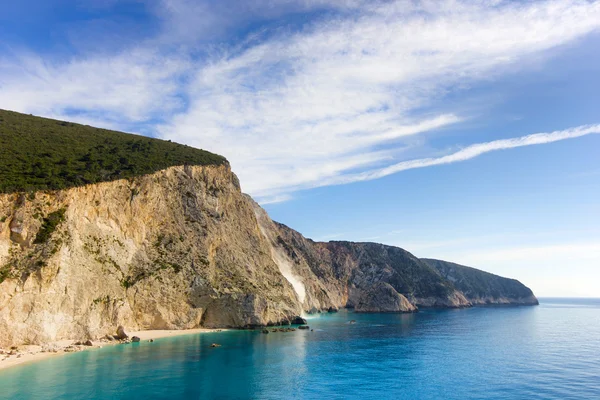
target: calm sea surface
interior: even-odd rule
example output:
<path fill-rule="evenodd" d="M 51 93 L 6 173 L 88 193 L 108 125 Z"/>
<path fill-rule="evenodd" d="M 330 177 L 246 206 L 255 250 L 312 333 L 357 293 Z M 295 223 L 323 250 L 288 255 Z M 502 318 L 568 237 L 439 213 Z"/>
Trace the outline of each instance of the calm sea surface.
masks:
<path fill-rule="evenodd" d="M 160 339 L 155 342 L 113 346 L 72 354 L 0 371 L 0 398 L 15 399 L 275 399 L 287 398 L 322 399 L 354 398 L 367 399 L 600 399 L 600 299 L 542 299 L 539 307 L 476 308 L 461 310 L 426 311 L 412 315 L 390 314 L 356 314 L 345 311 L 309 319 L 312 331 L 261 334 L 260 332 L 238 331 Z M 210 348 L 212 342 L 223 344 L 221 348 Z"/>

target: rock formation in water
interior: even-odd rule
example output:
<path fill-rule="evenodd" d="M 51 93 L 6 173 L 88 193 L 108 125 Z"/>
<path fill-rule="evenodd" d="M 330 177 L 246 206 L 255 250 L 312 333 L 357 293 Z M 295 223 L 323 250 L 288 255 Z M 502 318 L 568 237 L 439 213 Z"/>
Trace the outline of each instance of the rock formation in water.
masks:
<path fill-rule="evenodd" d="M 533 293 L 519 282 L 458 265 L 434 260 L 422 260 L 399 248 L 375 243 L 315 242 L 282 224 L 272 221 L 264 210 L 247 195 L 242 194 L 238 181 L 226 162 L 217 159 L 214 165 L 172 166 L 152 173 L 65 189 L 0 194 L 0 347 L 26 343 L 40 343 L 67 338 L 98 338 L 113 332 L 119 324 L 131 330 L 148 329 L 182 329 L 200 327 L 247 327 L 288 323 L 304 312 L 319 312 L 349 307 L 361 312 L 414 312 L 420 307 L 466 307 L 476 304 L 538 304 Z"/>

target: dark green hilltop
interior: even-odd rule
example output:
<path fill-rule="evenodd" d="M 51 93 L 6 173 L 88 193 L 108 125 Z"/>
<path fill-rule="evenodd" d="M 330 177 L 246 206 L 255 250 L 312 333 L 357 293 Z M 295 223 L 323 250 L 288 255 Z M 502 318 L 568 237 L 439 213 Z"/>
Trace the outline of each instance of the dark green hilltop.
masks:
<path fill-rule="evenodd" d="M 119 179 L 128 178 L 151 173 L 173 166 L 182 165 L 220 165 L 227 164 L 227 160 L 222 156 L 188 146 L 153 138 L 96 128 L 84 125 L 33 116 L 0 109 L 0 193 L 27 192 L 42 190 L 54 190 Z"/>

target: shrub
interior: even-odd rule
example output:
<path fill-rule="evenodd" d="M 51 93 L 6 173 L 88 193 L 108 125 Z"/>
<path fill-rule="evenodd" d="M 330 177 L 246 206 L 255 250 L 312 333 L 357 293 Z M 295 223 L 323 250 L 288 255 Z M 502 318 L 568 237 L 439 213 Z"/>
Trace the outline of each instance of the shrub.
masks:
<path fill-rule="evenodd" d="M 67 209 L 63 208 L 51 213 L 43 220 L 42 225 L 39 230 L 33 243 L 38 244 L 44 243 L 48 241 L 52 234 L 56 229 L 65 219 L 65 214 L 66 210 Z"/>

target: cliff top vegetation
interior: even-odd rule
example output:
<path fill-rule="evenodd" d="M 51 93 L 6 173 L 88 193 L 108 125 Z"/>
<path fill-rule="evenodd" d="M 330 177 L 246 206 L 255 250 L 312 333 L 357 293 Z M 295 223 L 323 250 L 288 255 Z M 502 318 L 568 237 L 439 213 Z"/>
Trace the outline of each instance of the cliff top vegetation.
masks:
<path fill-rule="evenodd" d="M 228 163 L 224 157 L 202 150 L 168 141 L 62 121 L 38 117 L 0 109 L 0 193 L 6 193 L 23 191 L 54 190 L 148 174 L 176 165 L 220 165 Z"/>

